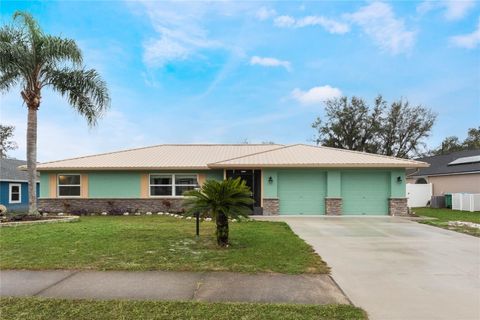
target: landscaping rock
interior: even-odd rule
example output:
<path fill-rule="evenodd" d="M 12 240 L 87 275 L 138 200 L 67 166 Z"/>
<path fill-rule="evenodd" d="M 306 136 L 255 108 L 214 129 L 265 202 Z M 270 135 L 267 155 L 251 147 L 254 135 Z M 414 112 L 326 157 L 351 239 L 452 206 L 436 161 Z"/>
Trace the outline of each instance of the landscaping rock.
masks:
<path fill-rule="evenodd" d="M 480 224 L 471 222 L 459 221 L 449 221 L 448 224 L 450 226 L 464 226 L 473 228 L 480 229 Z"/>

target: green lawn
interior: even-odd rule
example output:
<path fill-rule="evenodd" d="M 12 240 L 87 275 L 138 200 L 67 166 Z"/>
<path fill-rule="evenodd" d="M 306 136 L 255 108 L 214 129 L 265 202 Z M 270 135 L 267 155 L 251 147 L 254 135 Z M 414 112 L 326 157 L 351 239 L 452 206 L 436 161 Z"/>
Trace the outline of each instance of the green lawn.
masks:
<path fill-rule="evenodd" d="M 89 319 L 115 320 L 120 319 L 166 319 L 170 320 L 179 319 L 214 319 L 219 320 L 240 319 L 244 320 L 253 319 L 270 319 L 275 320 L 284 319 L 299 320 L 303 319 L 332 320 L 356 320 L 367 319 L 365 312 L 358 308 L 348 305 L 290 305 L 237 303 L 214 303 L 180 302 L 138 301 L 122 301 L 118 300 L 108 301 L 71 300 L 30 298 L 1 298 L 0 303 L 0 313 L 2 319 L 20 319 L 24 320 L 37 319 L 62 319 L 66 320 Z"/>
<path fill-rule="evenodd" d="M 413 210 L 417 215 L 436 218 L 436 220 L 432 220 L 420 221 L 423 223 L 455 231 L 464 233 L 478 237 L 480 237 L 480 230 L 476 228 L 473 228 L 465 226 L 449 226 L 448 223 L 450 221 L 462 221 L 469 222 L 480 223 L 480 212 L 474 212 L 462 211 L 447 209 L 419 208 L 414 208 Z"/>
<path fill-rule="evenodd" d="M 158 216 L 89 216 L 80 218 L 80 222 L 36 225 L 0 228 L 0 269 L 83 269 L 106 270 L 157 270 L 202 271 L 265 272 L 275 272 L 292 274 L 307 273 L 328 273 L 329 269 L 313 249 L 291 231 L 287 224 L 280 222 L 264 222 L 257 221 L 230 223 L 231 246 L 226 249 L 219 249 L 214 241 L 214 222 L 201 222 L 201 238 L 195 241 L 195 222 L 170 217 Z"/>

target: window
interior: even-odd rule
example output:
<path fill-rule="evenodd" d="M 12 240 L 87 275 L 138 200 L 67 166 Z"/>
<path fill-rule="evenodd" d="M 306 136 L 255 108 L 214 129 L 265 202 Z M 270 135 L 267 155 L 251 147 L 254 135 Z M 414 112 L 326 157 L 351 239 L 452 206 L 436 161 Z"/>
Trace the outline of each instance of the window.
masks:
<path fill-rule="evenodd" d="M 80 187 L 81 189 L 80 180 L 80 174 L 61 174 L 63 175 L 58 175 L 58 196 L 61 197 L 79 197 L 80 195 Z"/>
<path fill-rule="evenodd" d="M 21 203 L 21 184 L 10 184 L 9 187 L 9 203 Z"/>
<path fill-rule="evenodd" d="M 418 178 L 415 183 L 416 184 L 427 184 L 427 180 L 424 178 Z"/>
<path fill-rule="evenodd" d="M 182 196 L 185 191 L 191 190 L 198 187 L 197 176 L 190 174 L 150 174 L 150 196 Z"/>

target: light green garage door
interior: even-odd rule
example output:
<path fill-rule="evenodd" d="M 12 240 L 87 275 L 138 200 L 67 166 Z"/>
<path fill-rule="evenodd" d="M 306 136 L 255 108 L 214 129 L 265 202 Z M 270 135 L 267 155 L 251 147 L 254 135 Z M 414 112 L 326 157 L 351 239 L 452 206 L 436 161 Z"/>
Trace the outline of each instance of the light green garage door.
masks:
<path fill-rule="evenodd" d="M 318 170 L 287 170 L 278 172 L 278 194 L 280 206 L 280 214 L 288 214 L 295 215 L 299 214 L 310 215 L 320 215 L 324 214 L 325 210 L 326 180 L 326 173 Z"/>
<path fill-rule="evenodd" d="M 342 210 L 343 214 L 352 215 L 388 215 L 389 182 L 389 176 L 387 172 L 342 172 L 341 182 Z"/>

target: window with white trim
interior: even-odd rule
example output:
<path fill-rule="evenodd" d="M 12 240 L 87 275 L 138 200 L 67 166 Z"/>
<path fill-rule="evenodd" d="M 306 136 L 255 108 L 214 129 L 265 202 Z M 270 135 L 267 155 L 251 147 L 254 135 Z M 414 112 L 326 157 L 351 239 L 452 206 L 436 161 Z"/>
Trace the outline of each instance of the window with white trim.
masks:
<path fill-rule="evenodd" d="M 184 192 L 194 189 L 198 187 L 198 180 L 196 174 L 150 174 L 150 196 L 183 196 Z"/>
<path fill-rule="evenodd" d="M 80 174 L 58 174 L 58 197 L 79 197 L 81 194 L 81 178 Z"/>
<path fill-rule="evenodd" d="M 21 203 L 21 184 L 10 184 L 9 187 L 9 203 Z"/>

